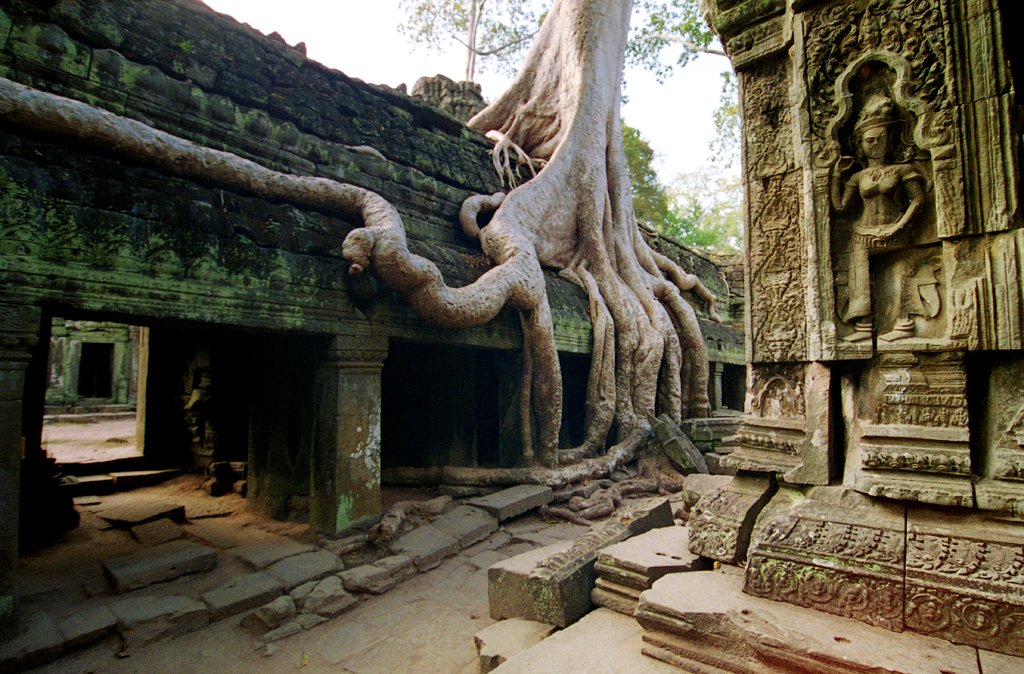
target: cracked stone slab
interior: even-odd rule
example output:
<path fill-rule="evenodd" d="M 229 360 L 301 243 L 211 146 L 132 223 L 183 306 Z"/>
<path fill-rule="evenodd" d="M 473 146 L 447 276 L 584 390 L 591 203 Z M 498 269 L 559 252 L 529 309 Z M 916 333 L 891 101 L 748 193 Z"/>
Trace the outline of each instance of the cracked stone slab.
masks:
<path fill-rule="evenodd" d="M 466 548 L 485 539 L 498 529 L 498 520 L 486 511 L 470 506 L 462 505 L 444 514 L 430 524 L 458 541 L 461 548 Z"/>
<path fill-rule="evenodd" d="M 184 536 L 184 531 L 181 525 L 167 518 L 161 518 L 154 521 L 132 527 L 130 531 L 133 538 L 143 546 L 153 546 L 179 539 Z"/>
<path fill-rule="evenodd" d="M 268 603 L 283 593 L 284 587 L 282 582 L 265 573 L 257 572 L 235 577 L 223 586 L 205 593 L 200 597 L 210 610 L 210 619 L 214 621 L 244 612 Z"/>
<path fill-rule="evenodd" d="M 408 556 L 419 571 L 427 570 L 436 566 L 445 558 L 454 554 L 460 550 L 460 545 L 458 540 L 441 530 L 427 523 L 411 531 L 392 543 L 391 550 L 396 554 Z"/>
<path fill-rule="evenodd" d="M 327 551 L 320 551 L 308 552 L 283 559 L 267 568 L 265 573 L 282 582 L 287 592 L 307 582 L 319 579 L 342 570 L 343 564 L 338 557 Z"/>
<path fill-rule="evenodd" d="M 187 541 L 175 541 L 142 550 L 130 555 L 105 560 L 102 565 L 113 585 L 115 593 L 119 594 L 144 587 L 156 583 L 172 580 L 184 575 L 212 570 L 217 564 L 217 554 L 215 549 Z"/>
<path fill-rule="evenodd" d="M 669 526 L 654 529 L 603 549 L 598 556 L 595 567 L 599 577 L 640 590 L 649 589 L 654 582 L 669 573 L 700 570 L 708 568 L 708 561 L 689 551 L 688 530 L 682 526 Z"/>
<path fill-rule="evenodd" d="M 385 592 L 396 584 L 396 580 L 391 575 L 388 570 L 376 565 L 367 564 L 343 571 L 337 575 L 342 581 L 346 590 L 352 592 L 380 594 Z"/>
<path fill-rule="evenodd" d="M 109 606 L 118 621 L 118 629 L 128 645 L 132 647 L 140 647 L 161 639 L 177 636 L 206 626 L 209 621 L 209 611 L 203 603 L 189 597 L 181 596 L 138 596 L 119 600 Z"/>
<path fill-rule="evenodd" d="M 540 506 L 549 504 L 554 498 L 553 490 L 549 487 L 537 485 L 518 485 L 489 495 L 466 500 L 465 505 L 483 509 L 502 522 L 508 519 L 518 516 Z"/>
<path fill-rule="evenodd" d="M 302 613 L 312 614 L 327 618 L 332 618 L 356 605 L 359 601 L 347 591 L 341 578 L 337 576 L 329 576 L 319 582 L 306 597 L 303 603 Z"/>

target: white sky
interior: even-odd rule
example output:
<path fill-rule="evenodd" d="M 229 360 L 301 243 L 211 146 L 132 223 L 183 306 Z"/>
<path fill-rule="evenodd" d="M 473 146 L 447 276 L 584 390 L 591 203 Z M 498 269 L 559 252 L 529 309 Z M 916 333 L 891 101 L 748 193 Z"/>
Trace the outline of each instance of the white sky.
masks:
<path fill-rule="evenodd" d="M 289 44 L 306 43 L 308 57 L 364 81 L 395 86 L 404 82 L 409 88 L 420 76 L 443 74 L 457 81 L 464 78 L 465 64 L 464 48 L 452 39 L 452 49 L 444 55 L 414 47 L 397 29 L 403 18 L 396 0 L 203 0 L 207 5 L 265 33 L 278 32 Z M 629 103 L 623 107 L 622 115 L 626 122 L 639 130 L 660 155 L 656 166 L 664 183 L 677 175 L 710 164 L 708 144 L 714 134 L 711 112 L 717 107 L 721 85 L 720 72 L 729 67 L 726 58 L 703 55 L 675 73 L 664 85 L 659 85 L 651 74 L 642 70 L 628 70 L 626 75 Z M 487 71 L 478 72 L 485 99 L 493 101 L 505 88 L 510 80 Z"/>

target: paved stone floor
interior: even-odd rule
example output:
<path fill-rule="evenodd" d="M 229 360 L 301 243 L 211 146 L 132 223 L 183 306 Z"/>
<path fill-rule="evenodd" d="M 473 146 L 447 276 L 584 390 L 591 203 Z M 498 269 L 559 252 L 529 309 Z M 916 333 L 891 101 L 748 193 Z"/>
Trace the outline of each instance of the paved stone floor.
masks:
<path fill-rule="evenodd" d="M 384 672 L 476 672 L 478 666 L 473 634 L 494 622 L 488 615 L 487 568 L 491 563 L 555 541 L 572 539 L 588 529 L 563 522 L 547 522 L 529 513 L 507 521 L 486 539 L 459 552 L 431 570 L 410 577 L 384 594 L 355 594 L 360 600 L 354 608 L 307 630 L 268 644 L 240 625 L 242 613 L 211 623 L 206 627 L 139 646 L 128 643 L 116 632 L 83 649 L 66 652 L 60 659 L 30 671 L 70 673 L 85 672 L 273 672 L 288 671 L 373 673 Z M 251 550 L 278 550 L 293 556 L 312 549 L 317 542 L 302 523 L 276 522 L 248 510 L 243 499 L 233 494 L 214 499 L 199 491 L 200 479 L 186 476 L 160 486 L 81 500 L 82 525 L 55 545 L 23 558 L 21 577 L 25 613 L 46 615 L 56 624 L 89 608 L 109 606 L 126 598 L 198 597 L 252 571 Z M 215 569 L 116 595 L 102 570 L 102 561 L 144 550 L 150 541 L 137 541 L 125 529 L 113 528 L 100 516 L 111 507 L 123 508 L 138 501 L 171 501 L 184 505 L 187 521 L 180 527 L 186 541 L 215 548 L 219 560 Z M 409 491 L 388 493 L 389 501 L 410 497 Z M 411 496 L 420 499 L 431 494 L 420 492 Z M 189 625 L 176 627 L 172 632 L 188 629 Z"/>

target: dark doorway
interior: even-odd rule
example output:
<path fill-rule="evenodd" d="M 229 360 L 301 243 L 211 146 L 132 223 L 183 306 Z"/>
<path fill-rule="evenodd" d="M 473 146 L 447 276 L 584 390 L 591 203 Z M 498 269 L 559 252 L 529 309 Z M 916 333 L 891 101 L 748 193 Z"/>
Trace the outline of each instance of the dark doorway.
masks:
<path fill-rule="evenodd" d="M 112 397 L 114 343 L 92 343 L 86 342 L 81 345 L 82 350 L 79 368 L 78 395 L 82 398 L 89 398 L 106 399 Z"/>

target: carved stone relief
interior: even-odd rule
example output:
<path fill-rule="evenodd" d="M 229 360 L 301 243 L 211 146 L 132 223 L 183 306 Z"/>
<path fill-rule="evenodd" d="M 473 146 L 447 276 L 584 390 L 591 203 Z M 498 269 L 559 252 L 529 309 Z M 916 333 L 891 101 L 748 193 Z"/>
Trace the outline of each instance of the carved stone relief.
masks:
<path fill-rule="evenodd" d="M 892 504 L 879 504 L 857 493 L 837 487 L 816 487 L 808 490 L 807 499 L 788 509 L 780 508 L 773 516 L 759 519 L 748 557 L 745 592 L 850 618 L 895 631 L 903 631 L 904 507 Z"/>
<path fill-rule="evenodd" d="M 982 416 L 978 431 L 980 446 L 992 448 L 982 459 L 982 465 L 977 472 L 981 475 L 975 486 L 978 505 L 982 509 L 1000 511 L 1019 517 L 1024 517 L 1024 357 L 1018 355 L 1007 362 L 1001 362 L 986 368 L 982 377 L 986 384 L 986 394 L 977 406 Z"/>
<path fill-rule="evenodd" d="M 748 474 L 739 474 L 725 487 L 704 497 L 694 506 L 688 523 L 689 549 L 692 553 L 727 563 L 733 564 L 745 558 L 755 520 L 763 507 L 768 503 L 776 488 L 774 480 L 767 476 Z"/>
<path fill-rule="evenodd" d="M 785 94 L 790 90 L 790 69 L 785 59 L 774 59 L 760 63 L 741 74 L 744 129 L 743 138 L 748 175 L 757 179 L 783 173 L 795 167 L 793 142 L 792 105 Z"/>
<path fill-rule="evenodd" d="M 893 353 L 880 355 L 859 378 L 847 377 L 842 383 L 844 414 L 847 418 L 849 444 L 847 449 L 846 484 L 869 495 L 956 506 L 973 506 L 972 473 L 966 375 L 962 353 L 921 354 Z"/>
<path fill-rule="evenodd" d="M 908 510 L 906 569 L 906 627 L 911 630 L 974 646 L 1019 656 L 1024 655 L 1024 544 L 1021 539 L 1019 527 L 1011 523 L 992 521 L 981 515 L 967 515 L 914 507 Z"/>
<path fill-rule="evenodd" d="M 749 377 L 746 410 L 736 437 L 736 449 L 723 460 L 729 468 L 774 472 L 791 484 L 827 484 L 830 476 L 831 456 L 827 440 L 829 433 L 831 374 L 826 366 L 814 363 L 806 364 L 789 364 L 751 365 Z"/>
<path fill-rule="evenodd" d="M 750 182 L 748 188 L 749 222 L 756 223 L 749 235 L 750 296 L 758 301 L 748 303 L 752 362 L 789 362 L 806 360 L 807 345 L 804 277 L 806 273 L 806 251 L 805 238 L 801 229 L 801 204 L 800 173 L 790 172 Z"/>

